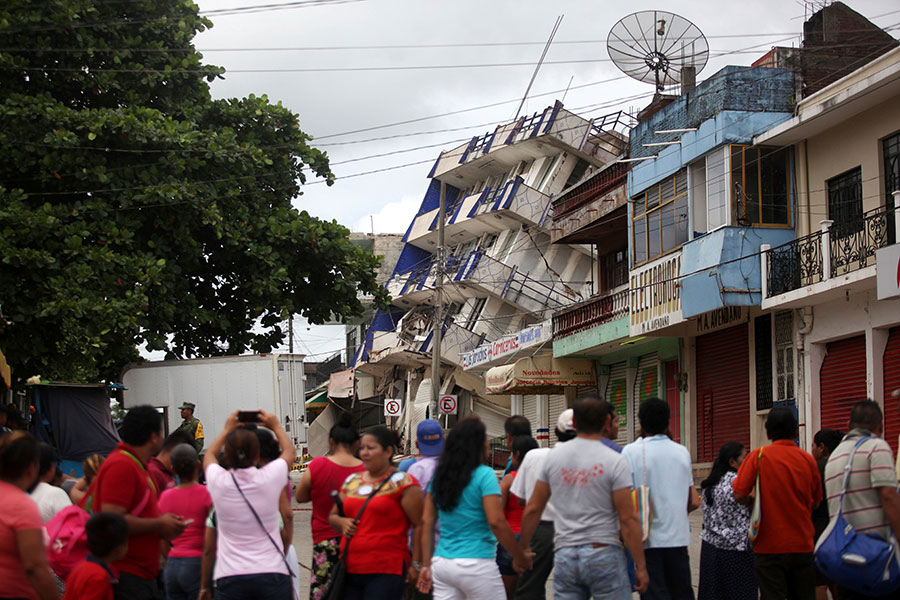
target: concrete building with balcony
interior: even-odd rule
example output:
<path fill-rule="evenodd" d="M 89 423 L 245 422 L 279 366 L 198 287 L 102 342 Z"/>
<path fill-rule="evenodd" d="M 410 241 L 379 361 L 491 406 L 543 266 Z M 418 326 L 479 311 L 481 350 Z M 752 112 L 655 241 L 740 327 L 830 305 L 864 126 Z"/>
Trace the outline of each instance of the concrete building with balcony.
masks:
<path fill-rule="evenodd" d="M 403 238 L 403 247 L 387 286 L 393 299 L 393 307 L 375 314 L 354 360 L 354 372 L 375 377 L 373 391 L 382 397 L 401 399 L 405 411 L 391 423 L 411 433 L 428 411 L 432 393 L 432 330 L 436 317 L 441 323 L 441 393 L 458 395 L 457 417 L 470 412 L 482 416 L 492 437 L 503 435 L 503 421 L 513 412 L 527 415 L 540 436 L 549 441 L 549 426 L 574 395 L 564 384 L 593 379 L 578 371 L 578 363 L 553 363 L 549 320 L 556 309 L 591 296 L 592 258 L 589 247 L 578 244 L 551 244 L 550 207 L 552 197 L 615 160 L 627 149 L 627 131 L 621 113 L 594 118 L 575 115 L 558 102 L 541 111 L 502 125 L 458 147 L 441 153 L 429 174 L 429 184 L 421 206 Z M 442 265 L 438 255 L 439 200 L 442 183 L 445 190 L 445 253 Z M 501 366 L 510 367 L 498 376 L 495 386 L 485 386 L 486 370 Z M 438 270 L 443 268 L 442 314 L 436 315 Z M 545 372 L 546 377 L 529 380 L 527 373 Z M 534 361 L 528 369 L 521 366 L 524 359 Z"/>
<path fill-rule="evenodd" d="M 803 443 L 810 447 L 812 435 L 820 428 L 846 429 L 850 407 L 857 399 L 872 398 L 884 407 L 886 437 L 896 453 L 900 429 L 900 298 L 878 296 L 876 277 L 897 278 L 897 260 L 878 262 L 879 252 L 896 246 L 900 220 L 900 111 L 900 48 L 895 47 L 800 101 L 793 118 L 757 136 L 755 143 L 789 148 L 796 158 L 793 186 L 797 191 L 797 237 L 783 244 L 764 247 L 761 257 L 763 307 L 776 330 L 782 326 L 785 354 L 775 343 L 776 394 L 788 393 L 799 399 Z"/>

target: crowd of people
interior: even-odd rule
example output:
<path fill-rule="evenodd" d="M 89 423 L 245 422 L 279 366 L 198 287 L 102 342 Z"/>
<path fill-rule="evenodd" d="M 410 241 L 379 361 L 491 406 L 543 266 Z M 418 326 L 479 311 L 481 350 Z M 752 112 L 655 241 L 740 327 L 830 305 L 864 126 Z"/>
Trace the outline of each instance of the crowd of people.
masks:
<path fill-rule="evenodd" d="M 342 599 L 543 599 L 551 571 L 554 597 L 562 600 L 595 598 L 692 599 L 690 512 L 702 507 L 699 599 L 850 599 L 871 597 L 833 583 L 815 567 L 813 548 L 840 506 L 844 517 L 858 532 L 886 539 L 900 533 L 898 475 L 890 446 L 883 439 L 883 414 L 877 402 L 860 401 L 851 408 L 848 433 L 824 429 L 815 435 L 811 454 L 797 446 L 798 422 L 790 407 L 771 408 L 764 427 L 771 443 L 752 450 L 737 442 L 725 443 L 698 490 L 688 450 L 670 438 L 668 404 L 652 397 L 638 407 L 639 436 L 623 448 L 616 444 L 618 417 L 615 407 L 598 396 L 584 396 L 558 417 L 555 447 L 541 449 L 525 416 L 510 416 L 505 425 L 510 457 L 502 475 L 487 464 L 491 449 L 484 425 L 476 415 L 461 419 L 445 434 L 439 422 L 428 418 L 417 425 L 417 456 L 395 466 L 400 441 L 396 433 L 381 425 L 358 432 L 344 414 L 329 433 L 330 455 L 313 459 L 292 494 L 298 503 L 312 502 L 310 600 L 333 598 L 339 573 Z M 294 547 L 289 469 L 296 451 L 275 415 L 260 411 L 230 414 L 223 430 L 201 458 L 195 430 L 181 428 L 165 438 L 161 415 L 149 405 L 132 408 L 121 423 L 119 446 L 107 456 L 86 459 L 82 480 L 60 477 L 53 448 L 23 431 L 3 431 L 0 441 L 0 598 L 116 600 L 299 599 L 300 572 Z M 71 515 L 73 503 L 82 509 L 85 546 L 72 567 L 61 570 L 52 551 L 57 518 Z M 756 505 L 762 515 L 751 537 L 751 507 Z"/>

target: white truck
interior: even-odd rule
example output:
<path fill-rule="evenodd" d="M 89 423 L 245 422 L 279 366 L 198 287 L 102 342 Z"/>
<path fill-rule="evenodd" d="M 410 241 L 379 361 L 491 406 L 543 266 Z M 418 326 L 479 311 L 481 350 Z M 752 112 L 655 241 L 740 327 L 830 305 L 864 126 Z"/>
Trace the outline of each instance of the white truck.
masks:
<path fill-rule="evenodd" d="M 306 444 L 307 436 L 303 355 L 295 354 L 259 354 L 240 356 L 228 356 L 198 359 L 140 362 L 127 365 L 122 373 L 124 409 L 149 404 L 160 410 L 164 414 L 168 432 L 174 431 L 182 421 L 179 408 L 184 401 L 195 403 L 196 407 L 194 415 L 201 421 L 204 431 L 206 449 L 221 432 L 227 416 L 236 410 L 254 410 L 259 408 L 276 414 L 297 449 Z"/>

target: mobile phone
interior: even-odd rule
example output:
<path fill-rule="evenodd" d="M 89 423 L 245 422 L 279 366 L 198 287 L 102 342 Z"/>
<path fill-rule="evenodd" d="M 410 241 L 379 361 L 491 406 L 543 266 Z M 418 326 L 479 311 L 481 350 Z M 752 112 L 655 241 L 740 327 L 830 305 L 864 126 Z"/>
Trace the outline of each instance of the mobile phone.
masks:
<path fill-rule="evenodd" d="M 194 519 L 187 519 L 183 521 L 184 526 L 185 525 L 189 525 L 193 523 L 194 521 Z"/>
<path fill-rule="evenodd" d="M 260 411 L 238 411 L 238 421 L 242 423 L 258 423 L 260 420 Z"/>

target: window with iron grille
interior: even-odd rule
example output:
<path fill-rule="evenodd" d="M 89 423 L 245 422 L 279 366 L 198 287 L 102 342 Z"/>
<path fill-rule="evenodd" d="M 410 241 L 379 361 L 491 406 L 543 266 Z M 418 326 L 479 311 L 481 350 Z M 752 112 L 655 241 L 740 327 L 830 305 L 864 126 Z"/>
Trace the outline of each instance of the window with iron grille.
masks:
<path fill-rule="evenodd" d="M 775 331 L 776 373 L 776 400 L 782 402 L 795 400 L 794 379 L 795 366 L 794 361 L 793 332 L 793 312 L 789 311 L 780 311 L 775 314 Z"/>
<path fill-rule="evenodd" d="M 861 166 L 851 170 L 827 181 L 828 195 L 828 217 L 833 223 L 831 230 L 833 235 L 840 236 L 848 235 L 860 231 L 863 227 L 863 212 Z"/>
<path fill-rule="evenodd" d="M 885 179 L 884 182 L 886 198 L 886 206 L 890 207 L 896 210 L 900 207 L 896 206 L 892 192 L 900 189 L 900 133 L 897 133 L 883 140 L 884 174 Z M 888 232 L 888 238 L 890 243 L 896 243 L 897 239 L 897 232 L 894 231 L 895 223 L 894 219 L 887 218 Z"/>
<path fill-rule="evenodd" d="M 765 314 L 755 318 L 754 323 L 755 345 L 756 397 L 756 409 L 760 411 L 770 409 L 773 405 L 772 364 L 772 321 L 771 314 Z"/>

